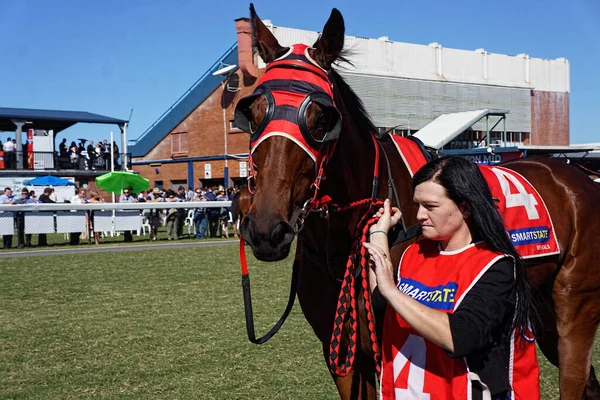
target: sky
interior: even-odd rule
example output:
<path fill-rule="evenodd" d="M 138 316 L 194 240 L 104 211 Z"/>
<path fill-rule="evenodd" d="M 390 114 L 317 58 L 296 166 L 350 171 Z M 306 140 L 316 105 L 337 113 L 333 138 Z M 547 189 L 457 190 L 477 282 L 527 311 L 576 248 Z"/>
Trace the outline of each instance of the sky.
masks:
<path fill-rule="evenodd" d="M 249 16 L 249 2 L 234 0 L 114 0 L 92 1 L 70 0 L 0 0 L 0 107 L 34 108 L 85 111 L 122 119 L 131 119 L 127 134 L 128 139 L 136 139 L 171 106 L 236 40 L 234 19 Z M 553 59 L 563 57 L 570 61 L 570 143 L 600 142 L 600 134 L 596 128 L 600 93 L 600 0 L 512 0 L 498 1 L 476 0 L 453 1 L 441 0 L 417 1 L 412 0 L 358 1 L 305 0 L 300 1 L 267 0 L 254 2 L 257 12 L 262 19 L 270 19 L 274 25 L 320 32 L 334 6 L 344 15 L 347 35 L 374 38 L 387 35 L 390 40 L 425 45 L 436 41 L 445 47 L 470 50 L 482 48 L 489 52 L 512 55 L 524 53 L 537 58 Z M 118 126 L 77 124 L 58 134 L 59 140 L 65 137 L 70 141 L 84 136 L 96 141 L 109 138 L 111 129 L 115 132 L 115 140 L 121 144 Z"/>

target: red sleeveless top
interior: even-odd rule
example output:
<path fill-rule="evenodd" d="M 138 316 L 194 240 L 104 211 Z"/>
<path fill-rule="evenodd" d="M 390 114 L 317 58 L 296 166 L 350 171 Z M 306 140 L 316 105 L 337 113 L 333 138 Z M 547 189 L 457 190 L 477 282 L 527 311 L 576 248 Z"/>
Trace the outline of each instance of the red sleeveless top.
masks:
<path fill-rule="evenodd" d="M 476 373 L 470 371 L 466 359 L 451 358 L 444 350 L 421 336 L 408 325 L 389 305 L 385 313 L 382 353 L 381 399 L 414 399 L 418 400 L 457 399 L 472 399 L 472 383 L 480 380 Z M 423 304 L 449 314 L 456 310 L 464 297 L 486 271 L 499 260 L 507 256 L 488 250 L 484 244 L 473 244 L 453 252 L 440 251 L 437 242 L 422 240 L 410 246 L 403 255 L 398 274 L 398 289 Z M 539 374 L 533 341 L 520 340 L 516 346 L 514 336 L 510 345 L 509 378 L 512 389 L 511 400 L 539 399 Z M 483 381 L 484 399 L 491 394 Z"/>

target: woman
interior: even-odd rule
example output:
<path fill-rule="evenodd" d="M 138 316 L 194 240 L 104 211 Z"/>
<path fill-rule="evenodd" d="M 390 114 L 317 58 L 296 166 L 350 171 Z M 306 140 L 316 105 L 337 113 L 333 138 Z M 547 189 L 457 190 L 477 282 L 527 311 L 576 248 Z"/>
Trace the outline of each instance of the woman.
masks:
<path fill-rule="evenodd" d="M 100 232 L 94 231 L 93 223 L 94 217 L 94 211 L 92 210 L 90 211 L 89 212 L 89 225 L 90 229 L 93 233 L 95 245 L 99 245 Z M 97 190 L 93 190 L 90 192 L 90 196 L 89 203 L 103 203 L 104 199 L 100 196 Z"/>
<path fill-rule="evenodd" d="M 436 160 L 422 167 L 413 178 L 414 200 L 419 205 L 417 218 L 422 228 L 422 239 L 407 248 L 401 259 L 396 284 L 386 235 L 400 220 L 401 213 L 387 201 L 377 214 L 379 221 L 370 228 L 369 243 L 364 243 L 371 257 L 370 287 L 388 301 L 383 327 L 381 389 L 382 399 L 413 399 L 539 399 L 539 380 L 533 339 L 526 340 L 530 296 L 522 262 L 509 239 L 488 187 L 477 166 L 464 158 L 450 157 Z"/>

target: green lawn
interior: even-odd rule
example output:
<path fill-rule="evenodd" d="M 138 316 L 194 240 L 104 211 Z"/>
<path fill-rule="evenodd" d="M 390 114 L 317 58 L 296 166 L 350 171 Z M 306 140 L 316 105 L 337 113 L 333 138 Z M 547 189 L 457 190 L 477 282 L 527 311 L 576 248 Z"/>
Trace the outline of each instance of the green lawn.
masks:
<path fill-rule="evenodd" d="M 336 399 L 336 391 L 322 359 L 320 346 L 302 315 L 297 304 L 283 328 L 270 342 L 261 346 L 250 344 L 246 338 L 239 269 L 236 245 L 220 247 L 93 254 L 89 255 L 13 258 L 2 259 L 0 266 L 0 399 L 70 399 L 93 398 L 116 399 Z M 258 333 L 263 333 L 279 317 L 287 299 L 291 265 L 289 261 L 270 264 L 255 262 L 250 256 L 253 294 Z M 554 368 L 542 363 L 544 399 L 557 399 L 557 380 Z"/>
<path fill-rule="evenodd" d="M 0 245 L 0 252 L 7 251 L 26 251 L 30 249 L 34 250 L 51 249 L 59 249 L 63 248 L 68 249 L 75 247 L 70 244 L 68 235 L 61 233 L 54 233 L 52 234 L 47 234 L 47 246 L 38 246 L 38 234 L 32 235 L 32 247 L 28 248 L 17 248 L 18 242 L 17 234 L 13 235 L 12 245 L 12 249 L 3 249 Z M 125 243 L 123 234 L 111 237 L 112 236 L 101 237 L 99 241 L 101 245 L 115 245 L 124 244 L 128 246 L 139 244 L 148 244 L 152 243 L 148 232 L 139 236 L 134 231 L 132 234 L 133 242 Z M 85 246 L 94 246 L 93 237 L 84 237 L 82 233 L 78 247 Z M 164 242 L 168 241 L 166 227 L 162 226 L 158 230 L 158 242 Z M 191 230 L 191 235 L 188 235 L 188 229 L 186 225 L 183 230 L 183 235 L 179 240 L 188 240 L 195 241 L 200 240 L 193 237 L 193 227 Z M 224 237 L 206 238 L 202 240 L 228 240 Z M 229 231 L 230 240 L 234 240 L 233 231 L 231 228 Z"/>

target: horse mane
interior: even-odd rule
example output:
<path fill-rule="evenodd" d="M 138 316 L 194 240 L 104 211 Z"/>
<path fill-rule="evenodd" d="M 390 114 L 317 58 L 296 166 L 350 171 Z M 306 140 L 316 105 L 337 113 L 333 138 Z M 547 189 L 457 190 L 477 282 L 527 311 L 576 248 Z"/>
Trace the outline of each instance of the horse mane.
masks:
<path fill-rule="evenodd" d="M 378 131 L 366 109 L 363 102 L 354 91 L 346 82 L 342 76 L 337 71 L 332 68 L 329 74 L 331 80 L 333 84 L 333 88 L 336 106 L 344 108 L 340 110 L 342 114 L 351 115 L 357 126 L 358 131 L 362 134 L 366 135 L 370 132 L 374 132 L 378 136 Z M 347 60 L 342 60 L 347 62 Z"/>

